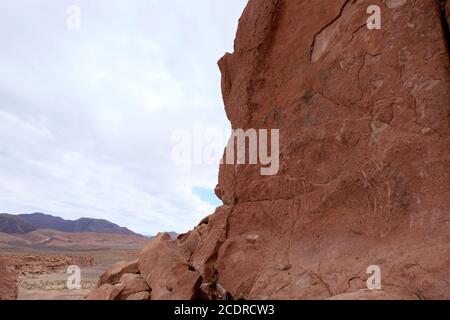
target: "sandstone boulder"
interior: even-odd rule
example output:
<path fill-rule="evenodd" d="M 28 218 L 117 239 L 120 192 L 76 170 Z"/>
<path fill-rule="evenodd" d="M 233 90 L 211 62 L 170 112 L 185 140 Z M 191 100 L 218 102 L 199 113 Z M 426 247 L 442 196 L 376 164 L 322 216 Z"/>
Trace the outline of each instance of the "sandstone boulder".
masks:
<path fill-rule="evenodd" d="M 116 264 L 111 267 L 101 275 L 98 285 L 100 287 L 105 284 L 113 284 L 119 282 L 121 278 L 124 274 L 135 274 L 139 272 L 139 260 L 128 262 L 120 262 Z"/>
<path fill-rule="evenodd" d="M 152 240 L 140 255 L 139 268 L 142 276 L 147 282 L 152 291 L 151 295 L 153 300 L 182 300 L 195 298 L 202 282 L 202 278 L 198 272 L 193 269 L 189 262 L 190 259 L 188 251 L 175 241 L 171 239 L 169 234 L 161 234 Z"/>
<path fill-rule="evenodd" d="M 88 300 L 119 300 L 119 297 L 121 293 L 125 287 L 125 285 L 121 283 L 113 284 L 107 283 L 91 291 L 85 299 Z"/>
<path fill-rule="evenodd" d="M 119 296 L 119 299 L 122 300 L 126 299 L 131 296 L 135 296 L 132 300 L 149 300 L 147 299 L 136 299 L 140 296 L 143 296 L 144 294 L 137 296 L 136 295 L 140 293 L 145 292 L 149 293 L 150 288 L 144 279 L 140 275 L 136 274 L 124 274 L 120 279 L 120 283 L 124 284 L 124 287 L 122 291 Z"/>
<path fill-rule="evenodd" d="M 150 296 L 150 289 L 148 285 L 144 279 L 138 274 L 131 274 L 127 273 L 122 275 L 118 281 L 114 280 L 114 283 L 105 283 L 91 291 L 85 299 L 89 300 L 148 300 Z M 124 265 L 123 263 L 120 265 Z"/>

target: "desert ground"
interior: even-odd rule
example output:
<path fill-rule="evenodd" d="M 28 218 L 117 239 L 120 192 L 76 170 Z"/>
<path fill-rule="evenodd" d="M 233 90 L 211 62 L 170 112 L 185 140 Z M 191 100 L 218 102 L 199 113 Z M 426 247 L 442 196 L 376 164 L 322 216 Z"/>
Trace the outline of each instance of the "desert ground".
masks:
<path fill-rule="evenodd" d="M 78 238 L 75 244 L 73 241 L 71 246 L 58 244 L 53 246 L 20 243 L 0 245 L 0 256 L 12 258 L 15 262 L 15 268 L 20 272 L 19 283 L 18 300 L 76 300 L 83 299 L 97 284 L 100 275 L 107 269 L 114 264 L 121 261 L 130 261 L 136 259 L 139 253 L 146 243 L 147 239 L 127 238 L 122 244 L 116 239 L 117 235 L 94 235 L 106 239 L 95 241 L 86 242 L 81 241 L 82 235 L 69 235 Z M 70 274 L 66 273 L 68 265 L 78 265 L 81 270 L 81 290 L 71 290 L 67 288 L 66 283 Z M 85 239 L 89 238 L 86 233 Z"/>
<path fill-rule="evenodd" d="M 126 261 L 135 259 L 140 250 L 126 249 L 103 249 L 80 251 L 67 251 L 53 250 L 49 251 L 41 250 L 23 250 L 19 249 L 12 252 L 8 250 L 1 250 L 0 255 L 18 257 L 35 257 L 42 256 L 46 258 L 58 257 L 63 256 L 92 258 L 92 265 L 80 266 L 81 270 L 81 290 L 71 290 L 67 288 L 66 283 L 69 276 L 66 272 L 67 266 L 62 266 L 55 269 L 57 270 L 44 270 L 43 266 L 38 266 L 33 270 L 21 271 L 19 279 L 19 293 L 18 300 L 77 300 L 81 299 L 87 295 L 91 289 L 95 287 L 100 275 L 110 266 L 120 261 Z"/>

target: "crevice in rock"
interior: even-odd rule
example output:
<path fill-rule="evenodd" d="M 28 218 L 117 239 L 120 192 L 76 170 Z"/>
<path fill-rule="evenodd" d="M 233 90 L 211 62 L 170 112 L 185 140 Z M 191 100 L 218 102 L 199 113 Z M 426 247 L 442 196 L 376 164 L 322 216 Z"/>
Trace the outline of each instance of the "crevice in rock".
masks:
<path fill-rule="evenodd" d="M 201 276 L 195 285 L 194 285 L 192 293 L 192 298 L 190 299 L 196 301 L 201 300 L 202 295 L 201 286 L 202 282 L 203 284 L 203 279 Z"/>
<path fill-rule="evenodd" d="M 189 263 L 188 268 L 189 272 L 190 271 L 196 272 L 197 271 L 192 264 Z"/>
<path fill-rule="evenodd" d="M 351 289 L 351 282 L 354 280 L 362 280 L 360 281 L 364 282 L 367 280 L 359 276 L 354 276 L 347 280 L 347 283 L 348 289 Z"/>
<path fill-rule="evenodd" d="M 203 292 L 200 299 L 205 300 L 233 300 L 233 298 L 229 292 L 218 283 L 219 277 L 218 271 L 216 265 L 220 250 L 222 246 L 228 238 L 229 226 L 229 217 L 233 210 L 233 209 L 227 214 L 225 222 L 224 231 L 224 239 L 218 239 L 215 245 L 213 252 L 204 263 L 206 273 L 212 275 L 205 278 L 205 282 L 201 285 L 207 285 L 209 288 L 208 292 Z M 222 293 L 218 295 L 218 291 L 222 291 Z M 220 288 L 220 290 L 217 289 Z"/>
<path fill-rule="evenodd" d="M 441 24 L 444 36 L 444 41 L 445 41 L 449 58 L 450 60 L 450 29 L 449 24 L 447 20 L 446 13 L 446 4 L 448 0 L 435 0 L 438 6 L 440 13 Z"/>
<path fill-rule="evenodd" d="M 310 273 L 311 274 L 317 278 L 322 285 L 323 285 L 327 292 L 330 298 L 331 297 L 334 295 L 329 284 L 325 281 L 320 273 L 312 272 L 314 271 L 309 271 Z"/>
<path fill-rule="evenodd" d="M 224 242 L 217 241 L 212 255 L 206 260 L 204 264 L 205 266 L 205 270 L 208 270 L 206 269 L 211 268 L 213 273 L 212 279 L 215 281 L 217 281 L 218 277 L 218 272 L 215 265 L 217 261 L 219 251 L 223 243 Z"/>
<path fill-rule="evenodd" d="M 350 39 L 347 44 L 347 46 L 353 41 L 357 32 L 367 26 L 367 22 L 364 22 L 364 23 L 360 25 L 353 31 Z"/>
<path fill-rule="evenodd" d="M 338 15 L 331 21 L 322 28 L 314 35 L 312 45 L 311 43 L 310 52 L 310 61 L 312 61 L 312 59 L 314 51 L 317 38 L 317 37 L 329 27 L 337 21 L 342 15 L 347 5 L 351 0 L 346 0 L 344 4 L 342 6 Z"/>

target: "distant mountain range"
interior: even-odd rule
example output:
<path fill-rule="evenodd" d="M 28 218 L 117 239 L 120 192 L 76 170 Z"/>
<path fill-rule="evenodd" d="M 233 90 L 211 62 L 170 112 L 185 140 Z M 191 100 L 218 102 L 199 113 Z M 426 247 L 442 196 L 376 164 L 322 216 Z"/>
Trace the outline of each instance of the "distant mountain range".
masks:
<path fill-rule="evenodd" d="M 19 216 L 7 214 L 0 214 L 0 232 L 2 232 L 10 234 L 25 234 L 33 231 L 37 229 L 36 228 L 19 217 Z"/>
<path fill-rule="evenodd" d="M 126 235 L 139 235 L 124 227 L 121 227 L 113 223 L 106 220 L 97 219 L 83 218 L 76 220 L 66 220 L 60 217 L 39 213 L 14 215 L 4 213 L 6 214 L 0 214 L 0 232 L 11 234 L 25 234 L 40 229 L 55 230 L 68 233 L 83 233 L 87 232 L 98 233 L 108 233 Z"/>

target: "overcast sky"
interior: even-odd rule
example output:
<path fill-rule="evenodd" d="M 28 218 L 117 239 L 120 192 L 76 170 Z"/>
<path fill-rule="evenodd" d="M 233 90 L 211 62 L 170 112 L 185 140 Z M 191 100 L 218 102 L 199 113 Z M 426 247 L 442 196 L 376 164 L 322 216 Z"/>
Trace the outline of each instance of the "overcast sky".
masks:
<path fill-rule="evenodd" d="M 220 75 L 216 62 L 227 51 L 231 53 L 238 20 L 247 0 L 216 1 L 212 0 L 77 0 L 70 1 L 54 0 L 0 0 L 0 212 L 17 213 L 43 212 L 71 219 L 86 217 L 106 219 L 144 234 L 152 234 L 162 231 L 188 231 L 203 217 L 213 212 L 218 203 L 212 191 L 217 182 L 218 162 L 181 166 L 173 162 L 174 132 L 192 132 L 194 124 L 226 130 L 229 126 L 223 107 L 220 89 Z M 69 5 L 77 5 L 81 10 L 81 29 L 74 30 L 67 27 Z M 220 142 L 214 146 L 220 151 L 224 147 Z"/>

